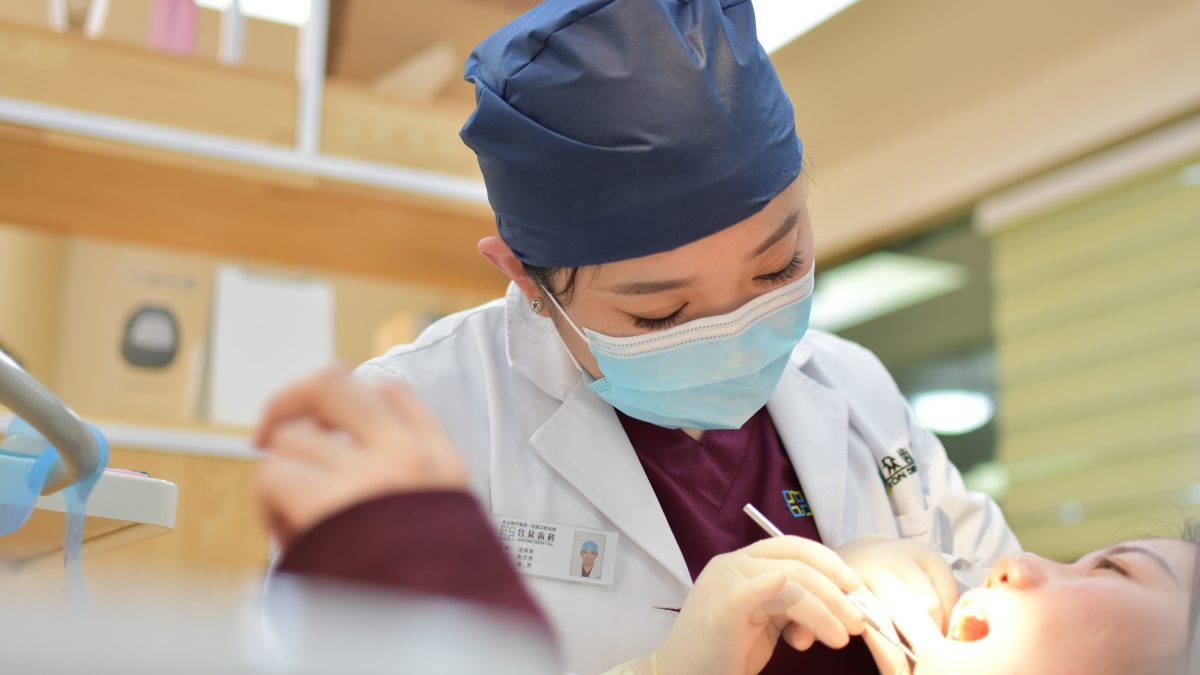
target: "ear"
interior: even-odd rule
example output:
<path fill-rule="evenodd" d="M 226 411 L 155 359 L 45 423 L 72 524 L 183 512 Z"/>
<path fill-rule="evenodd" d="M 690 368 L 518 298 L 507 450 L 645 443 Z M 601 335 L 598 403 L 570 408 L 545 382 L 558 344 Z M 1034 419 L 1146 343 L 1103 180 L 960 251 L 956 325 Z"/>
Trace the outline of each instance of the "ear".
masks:
<path fill-rule="evenodd" d="M 544 298 L 545 294 L 532 280 L 509 246 L 499 236 L 490 236 L 481 240 L 477 246 L 478 251 L 495 267 L 518 286 L 528 301 L 538 298 Z"/>

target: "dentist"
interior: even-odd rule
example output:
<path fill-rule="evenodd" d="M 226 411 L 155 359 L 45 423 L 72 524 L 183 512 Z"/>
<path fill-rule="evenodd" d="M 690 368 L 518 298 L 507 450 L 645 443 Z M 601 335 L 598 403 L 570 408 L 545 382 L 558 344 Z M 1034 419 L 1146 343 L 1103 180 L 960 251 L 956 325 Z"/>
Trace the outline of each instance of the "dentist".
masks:
<path fill-rule="evenodd" d="M 477 108 L 460 133 L 478 157 L 500 231 L 479 243 L 479 251 L 512 281 L 505 298 L 437 321 L 412 344 L 398 346 L 357 369 L 360 380 L 404 380 L 428 403 L 465 459 L 466 482 L 491 518 L 529 589 L 559 635 L 568 671 L 593 674 L 645 655 L 658 654 L 689 674 L 687 651 L 703 654 L 704 616 L 724 616 L 742 584 L 761 578 L 764 589 L 782 576 L 804 592 L 788 601 L 804 605 L 805 622 L 761 621 L 750 672 L 877 672 L 861 639 L 862 622 L 843 594 L 859 582 L 821 552 L 870 533 L 906 539 L 937 549 L 963 582 L 977 582 L 1000 556 L 1018 551 L 1016 542 L 993 501 L 968 491 L 934 435 L 917 425 L 890 375 L 870 352 L 831 335 L 808 329 L 816 260 L 793 110 L 757 37 L 749 0 L 547 0 L 482 42 L 467 63 L 466 78 L 476 86 Z M 901 577 L 941 626 L 957 593 L 952 577 L 930 571 L 901 546 L 856 551 L 856 559 Z M 578 549 L 570 533 L 606 543 L 597 579 L 569 573 Z M 751 501 L 791 537 L 767 542 L 740 510 Z"/>

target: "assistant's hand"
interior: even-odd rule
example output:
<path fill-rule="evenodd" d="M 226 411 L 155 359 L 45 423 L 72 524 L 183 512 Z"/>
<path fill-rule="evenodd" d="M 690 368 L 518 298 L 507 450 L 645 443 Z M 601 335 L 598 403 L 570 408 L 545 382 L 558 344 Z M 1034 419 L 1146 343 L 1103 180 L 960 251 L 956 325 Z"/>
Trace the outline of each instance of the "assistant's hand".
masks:
<path fill-rule="evenodd" d="M 942 640 L 950 613 L 959 596 L 957 582 L 950 566 L 936 551 L 925 545 L 906 540 L 870 535 L 852 541 L 837 549 L 838 554 L 860 575 L 866 585 L 879 600 L 889 615 L 894 626 L 910 645 L 919 658 L 921 651 L 931 644 Z M 882 675 L 897 675 L 910 673 L 908 661 L 901 652 L 873 631 L 867 631 L 866 639 Z M 892 630 L 893 626 L 884 626 L 884 630 Z"/>
<path fill-rule="evenodd" d="M 282 391 L 268 406 L 254 443 L 268 452 L 257 471 L 255 488 L 260 511 L 271 533 L 285 548 L 296 535 L 323 519 L 358 502 L 397 491 L 444 488 L 466 488 L 467 478 L 463 461 L 431 413 L 410 390 L 396 383 L 365 384 L 354 380 L 342 368 L 329 368 Z"/>
<path fill-rule="evenodd" d="M 657 653 L 660 675 L 746 675 L 760 672 L 769 661 L 782 631 L 790 644 L 797 649 L 807 649 L 816 640 L 836 649 L 846 646 L 851 636 L 859 634 L 865 629 L 861 613 L 844 596 L 861 585 L 857 575 L 831 549 L 810 540 L 790 536 L 764 540 L 738 550 L 714 557 L 699 575 L 680 612 L 679 616 Z"/>

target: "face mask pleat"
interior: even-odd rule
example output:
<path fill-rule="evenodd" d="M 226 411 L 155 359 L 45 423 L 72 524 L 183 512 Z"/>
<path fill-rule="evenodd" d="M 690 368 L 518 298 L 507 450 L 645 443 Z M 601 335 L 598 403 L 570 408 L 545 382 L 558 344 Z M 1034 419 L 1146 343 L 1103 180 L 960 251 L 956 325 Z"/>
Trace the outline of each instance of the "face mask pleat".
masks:
<path fill-rule="evenodd" d="M 585 339 L 604 377 L 589 383 L 589 388 L 623 413 L 662 427 L 707 429 L 738 428 L 765 404 L 783 374 L 791 353 L 806 333 L 811 312 L 814 268 L 802 278 L 755 299 L 731 313 L 691 321 L 671 329 L 623 338 L 604 335 L 588 329 L 580 329 L 549 293 L 553 303 L 565 320 Z"/>

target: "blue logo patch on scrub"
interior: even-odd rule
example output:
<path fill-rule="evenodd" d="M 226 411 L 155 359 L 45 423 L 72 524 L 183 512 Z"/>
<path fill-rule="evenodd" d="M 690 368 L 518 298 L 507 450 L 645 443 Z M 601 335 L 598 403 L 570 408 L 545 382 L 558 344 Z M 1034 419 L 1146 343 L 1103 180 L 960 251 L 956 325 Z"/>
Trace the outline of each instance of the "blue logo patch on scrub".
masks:
<path fill-rule="evenodd" d="M 782 490 L 783 497 L 793 517 L 799 518 L 812 516 L 812 512 L 802 490 Z"/>

